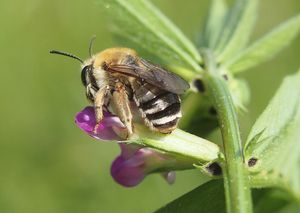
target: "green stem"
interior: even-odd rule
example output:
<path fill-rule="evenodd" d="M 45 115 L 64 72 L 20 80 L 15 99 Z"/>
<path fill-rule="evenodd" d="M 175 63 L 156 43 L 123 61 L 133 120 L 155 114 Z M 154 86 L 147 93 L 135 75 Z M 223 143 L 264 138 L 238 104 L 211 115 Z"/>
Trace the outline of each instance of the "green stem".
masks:
<path fill-rule="evenodd" d="M 138 135 L 132 137 L 132 138 L 129 142 L 153 148 L 160 151 L 174 154 L 180 156 L 195 160 L 195 162 L 202 163 L 206 163 L 211 162 L 217 160 L 220 153 L 220 149 L 216 144 L 209 141 L 186 132 L 179 129 L 174 130 L 172 133 L 167 135 L 149 132 L 149 129 L 144 126 L 145 125 L 141 125 L 135 124 L 135 130 Z"/>
<path fill-rule="evenodd" d="M 205 53 L 206 72 L 204 75 L 204 83 L 207 88 L 217 113 L 223 141 L 225 160 L 223 167 L 224 184 L 225 190 L 227 208 L 227 212 L 241 213 L 252 212 L 251 192 L 249 186 L 249 182 L 246 169 L 245 167 L 243 154 L 236 110 L 229 90 L 225 80 L 219 73 L 213 60 L 209 53 Z"/>

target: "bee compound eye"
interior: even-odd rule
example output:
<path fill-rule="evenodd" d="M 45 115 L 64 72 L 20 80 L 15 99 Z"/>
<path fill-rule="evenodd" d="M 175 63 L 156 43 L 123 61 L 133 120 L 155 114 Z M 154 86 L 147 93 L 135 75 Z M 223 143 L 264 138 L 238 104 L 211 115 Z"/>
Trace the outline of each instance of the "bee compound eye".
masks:
<path fill-rule="evenodd" d="M 84 86 L 88 85 L 87 84 L 87 80 L 88 74 L 91 69 L 91 66 L 89 65 L 87 66 L 86 66 L 82 69 L 81 74 L 81 80 Z"/>

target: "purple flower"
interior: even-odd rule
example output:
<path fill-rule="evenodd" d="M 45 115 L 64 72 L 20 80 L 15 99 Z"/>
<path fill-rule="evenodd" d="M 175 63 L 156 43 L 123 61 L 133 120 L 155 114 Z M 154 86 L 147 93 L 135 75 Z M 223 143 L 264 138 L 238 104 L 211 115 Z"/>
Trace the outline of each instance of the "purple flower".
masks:
<path fill-rule="evenodd" d="M 140 183 L 145 177 L 147 174 L 164 171 L 161 173 L 168 183 L 173 183 L 175 179 L 175 173 L 168 170 L 168 168 L 176 163 L 176 159 L 147 147 L 143 147 L 136 145 L 122 143 L 122 138 L 118 136 L 120 132 L 125 130 L 124 126 L 118 117 L 113 115 L 108 112 L 104 111 L 104 117 L 97 128 L 95 129 L 96 124 L 95 113 L 93 107 L 87 107 L 76 115 L 75 122 L 77 126 L 89 135 L 99 140 L 116 140 L 120 142 L 121 153 L 113 162 L 111 168 L 111 174 L 115 181 L 124 186 L 131 187 Z"/>
<path fill-rule="evenodd" d="M 121 150 L 121 154 L 116 158 L 112 164 L 111 169 L 111 174 L 115 181 L 124 186 L 129 187 L 135 186 L 141 182 L 145 177 L 148 174 L 165 169 L 167 169 L 169 165 L 174 163 L 174 159 L 169 157 L 150 148 L 141 147 L 134 145 L 122 144 L 121 142 L 120 146 Z M 175 179 L 175 172 L 163 172 L 163 176 L 167 181 L 168 183 L 172 184 Z"/>
<path fill-rule="evenodd" d="M 94 129 L 96 125 L 95 113 L 93 107 L 88 106 L 76 115 L 75 122 L 79 128 L 86 132 L 89 135 L 97 139 L 102 140 L 121 140 L 121 139 L 116 133 L 114 129 L 125 129 L 123 124 L 117 116 L 113 116 L 108 112 L 104 111 L 103 113 L 104 117 L 97 129 Z"/>

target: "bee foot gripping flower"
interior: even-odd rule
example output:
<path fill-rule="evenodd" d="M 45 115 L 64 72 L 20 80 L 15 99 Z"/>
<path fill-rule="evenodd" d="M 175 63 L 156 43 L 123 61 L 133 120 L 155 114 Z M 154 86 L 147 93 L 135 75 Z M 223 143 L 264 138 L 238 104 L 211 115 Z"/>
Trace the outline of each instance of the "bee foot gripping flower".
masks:
<path fill-rule="evenodd" d="M 170 171 L 174 169 L 178 169 L 191 168 L 192 162 L 184 160 L 180 160 L 173 155 L 157 151 L 151 148 L 122 142 L 122 138 L 118 136 L 125 128 L 119 118 L 107 112 L 104 112 L 104 117 L 94 132 L 96 123 L 95 114 L 93 107 L 87 107 L 76 115 L 75 121 L 78 127 L 94 138 L 103 141 L 110 141 L 114 140 L 120 142 L 121 154 L 113 161 L 111 168 L 111 174 L 115 181 L 124 186 L 131 187 L 139 184 L 148 174 L 160 172 L 169 184 L 173 183 L 175 179 L 175 173 Z M 118 130 L 118 135 L 115 131 Z"/>
<path fill-rule="evenodd" d="M 103 140 L 121 140 L 121 139 L 116 133 L 113 129 L 120 129 L 120 131 L 125 128 L 123 124 L 118 117 L 112 115 L 108 112 L 105 111 L 103 112 L 104 116 L 102 121 L 98 124 L 96 128 L 95 129 L 96 124 L 95 113 L 93 107 L 87 107 L 84 109 L 76 115 L 75 122 L 79 128 L 86 132 L 89 135 L 96 139 Z"/>

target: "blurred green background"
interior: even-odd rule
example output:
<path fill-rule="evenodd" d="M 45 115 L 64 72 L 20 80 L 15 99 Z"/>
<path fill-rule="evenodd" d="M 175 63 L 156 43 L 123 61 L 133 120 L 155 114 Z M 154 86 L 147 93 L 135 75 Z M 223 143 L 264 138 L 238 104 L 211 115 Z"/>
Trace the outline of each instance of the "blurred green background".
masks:
<path fill-rule="evenodd" d="M 124 188 L 115 183 L 109 175 L 110 162 L 120 153 L 116 144 L 97 142 L 81 132 L 74 124 L 74 114 L 87 105 L 80 79 L 80 66 L 76 61 L 63 57 L 54 56 L 47 53 L 52 49 L 66 50 L 83 58 L 88 57 L 88 44 L 92 35 L 97 35 L 94 50 L 99 51 L 114 45 L 107 28 L 107 23 L 96 1 L 46 0 L 9 1 L 1 0 L 0 9 L 0 35 L 1 87 L 0 94 L 1 98 L 0 111 L 1 124 L 0 131 L 0 213 L 23 212 L 150 212 L 199 185 L 199 172 L 195 171 L 178 172 L 176 183 L 170 187 L 159 175 L 149 176 L 136 188 Z M 265 106 L 284 76 L 297 70 L 299 66 L 300 46 L 300 37 L 291 46 L 281 53 L 275 59 L 240 75 L 249 80 L 252 97 L 248 107 L 249 112 L 241 116 L 242 128 L 242 136 L 246 137 L 250 127 Z M 180 27 L 191 40 L 196 40 L 197 34 L 203 23 L 210 1 L 191 0 L 187 1 L 175 0 L 155 0 L 154 3 L 173 21 Z M 260 15 L 253 39 L 261 35 L 282 21 L 300 12 L 300 0 L 261 0 Z"/>

